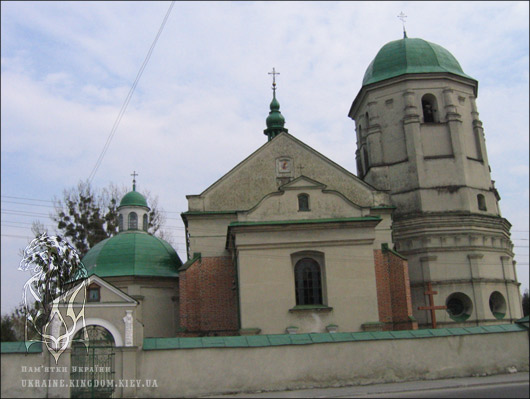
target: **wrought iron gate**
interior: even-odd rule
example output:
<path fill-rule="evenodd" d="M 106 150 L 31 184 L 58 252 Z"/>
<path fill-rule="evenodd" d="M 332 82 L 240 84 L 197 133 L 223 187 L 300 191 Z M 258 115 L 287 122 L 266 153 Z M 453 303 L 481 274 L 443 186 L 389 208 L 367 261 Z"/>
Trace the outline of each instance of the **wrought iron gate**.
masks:
<path fill-rule="evenodd" d="M 90 325 L 83 330 L 79 331 L 74 338 L 71 355 L 71 370 L 70 374 L 71 388 L 71 398 L 112 398 L 114 391 L 114 355 L 114 340 L 109 331 L 100 326 Z M 84 343 L 79 341 L 88 336 L 88 347 Z"/>

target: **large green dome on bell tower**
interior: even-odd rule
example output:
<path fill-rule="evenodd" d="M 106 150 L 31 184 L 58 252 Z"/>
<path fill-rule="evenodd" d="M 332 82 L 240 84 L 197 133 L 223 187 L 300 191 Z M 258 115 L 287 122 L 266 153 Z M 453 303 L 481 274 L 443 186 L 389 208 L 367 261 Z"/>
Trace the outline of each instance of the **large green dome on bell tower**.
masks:
<path fill-rule="evenodd" d="M 392 41 L 384 45 L 377 54 L 366 70 L 363 80 L 363 86 L 378 82 L 398 76 L 406 74 L 431 73 L 436 72 L 449 73 L 466 78 L 474 80 L 473 78 L 465 74 L 456 58 L 447 50 L 440 45 L 418 38 L 410 38 L 404 37 L 403 39 Z"/>

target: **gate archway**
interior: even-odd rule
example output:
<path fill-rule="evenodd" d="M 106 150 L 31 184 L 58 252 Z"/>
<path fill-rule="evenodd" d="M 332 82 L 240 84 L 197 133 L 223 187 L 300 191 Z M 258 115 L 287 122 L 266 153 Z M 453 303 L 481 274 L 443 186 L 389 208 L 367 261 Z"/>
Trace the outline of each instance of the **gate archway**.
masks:
<path fill-rule="evenodd" d="M 74 337 L 71 354 L 71 369 L 70 373 L 71 389 L 70 393 L 72 398 L 110 398 L 114 395 L 115 351 L 115 342 L 111 333 L 104 327 L 97 325 L 89 325 L 83 329 L 79 330 Z M 88 336 L 88 342 L 81 342 Z"/>

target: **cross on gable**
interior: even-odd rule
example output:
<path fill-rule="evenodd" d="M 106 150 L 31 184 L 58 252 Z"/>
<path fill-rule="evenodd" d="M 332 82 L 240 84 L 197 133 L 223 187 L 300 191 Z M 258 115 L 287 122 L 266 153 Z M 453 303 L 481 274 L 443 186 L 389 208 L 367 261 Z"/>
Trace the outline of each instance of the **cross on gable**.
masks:
<path fill-rule="evenodd" d="M 433 296 L 439 293 L 437 291 L 433 291 L 431 282 L 427 282 L 427 291 L 424 292 L 425 295 L 428 295 L 429 299 L 429 306 L 422 306 L 418 307 L 418 310 L 430 310 L 431 315 L 432 327 L 434 329 L 436 329 L 436 319 L 435 310 L 438 310 L 447 309 L 447 306 L 434 306 L 434 303 Z"/>
<path fill-rule="evenodd" d="M 297 166 L 298 170 L 299 170 L 299 174 L 302 175 L 302 171 L 305 167 L 300 164 L 300 165 Z"/>

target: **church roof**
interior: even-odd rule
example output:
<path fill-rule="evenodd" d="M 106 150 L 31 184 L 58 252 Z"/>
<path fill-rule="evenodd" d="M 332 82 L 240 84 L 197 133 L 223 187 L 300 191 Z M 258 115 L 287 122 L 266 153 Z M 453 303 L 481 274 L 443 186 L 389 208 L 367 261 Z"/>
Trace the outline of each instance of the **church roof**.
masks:
<path fill-rule="evenodd" d="M 133 189 L 134 190 L 130 192 L 125 195 L 122 199 L 120 203 L 119 207 L 128 206 L 139 206 L 143 207 L 148 208 L 146 200 L 144 196 L 138 192 Z"/>
<path fill-rule="evenodd" d="M 447 50 L 441 46 L 419 38 L 406 38 L 386 43 L 379 51 L 366 70 L 363 80 L 363 86 L 381 81 L 405 74 L 441 72 L 450 73 L 470 79 L 474 79 L 464 73 L 460 65 L 454 56 Z"/>
<path fill-rule="evenodd" d="M 82 261 L 87 269 L 89 275 L 94 274 L 100 277 L 127 276 L 178 277 L 178 269 L 182 263 L 177 253 L 166 241 L 141 231 L 124 231 L 113 237 L 104 240 L 93 247 L 85 256 Z"/>

